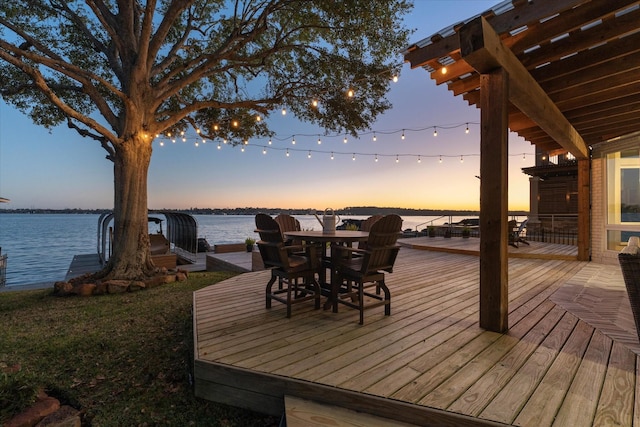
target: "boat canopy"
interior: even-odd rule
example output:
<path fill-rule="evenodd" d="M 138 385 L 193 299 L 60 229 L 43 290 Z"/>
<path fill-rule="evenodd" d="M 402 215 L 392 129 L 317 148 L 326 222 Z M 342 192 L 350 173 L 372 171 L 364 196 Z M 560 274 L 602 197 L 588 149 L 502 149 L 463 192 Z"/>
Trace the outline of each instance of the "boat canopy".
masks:
<path fill-rule="evenodd" d="M 159 225 L 160 229 L 160 233 L 164 235 L 171 244 L 171 251 L 177 254 L 179 257 L 191 262 L 195 262 L 197 258 L 198 243 L 197 242 L 197 222 L 193 216 L 188 214 L 168 211 L 149 211 L 149 221 Z M 113 220 L 113 212 L 108 212 L 100 215 L 98 222 L 97 239 L 97 250 L 101 263 L 104 265 L 108 260 L 111 255 L 113 234 L 111 224 Z M 162 219 L 156 215 L 164 216 L 166 224 L 166 232 L 162 231 Z"/>

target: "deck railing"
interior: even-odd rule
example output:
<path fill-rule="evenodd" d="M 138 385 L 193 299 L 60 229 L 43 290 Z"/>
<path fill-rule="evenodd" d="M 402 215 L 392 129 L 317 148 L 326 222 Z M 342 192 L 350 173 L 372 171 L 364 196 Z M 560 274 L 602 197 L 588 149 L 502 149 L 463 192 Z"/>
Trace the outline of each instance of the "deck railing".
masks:
<path fill-rule="evenodd" d="M 539 214 L 536 221 L 529 220 L 526 231 L 526 239 L 539 242 L 572 245 L 577 245 L 577 222 L 578 218 L 577 214 Z"/>

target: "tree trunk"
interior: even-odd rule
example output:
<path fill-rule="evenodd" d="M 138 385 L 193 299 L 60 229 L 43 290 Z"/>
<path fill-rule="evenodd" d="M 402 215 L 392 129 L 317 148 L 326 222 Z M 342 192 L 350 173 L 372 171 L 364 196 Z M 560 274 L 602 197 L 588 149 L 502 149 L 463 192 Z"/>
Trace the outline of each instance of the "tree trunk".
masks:
<path fill-rule="evenodd" d="M 116 147 L 114 159 L 114 221 L 113 252 L 108 264 L 103 272 L 106 279 L 125 279 L 129 280 L 142 279 L 153 274 L 155 269 L 150 256 L 148 229 L 147 176 L 152 152 L 150 139 L 143 137 L 141 133 L 137 133 L 129 139 Z"/>

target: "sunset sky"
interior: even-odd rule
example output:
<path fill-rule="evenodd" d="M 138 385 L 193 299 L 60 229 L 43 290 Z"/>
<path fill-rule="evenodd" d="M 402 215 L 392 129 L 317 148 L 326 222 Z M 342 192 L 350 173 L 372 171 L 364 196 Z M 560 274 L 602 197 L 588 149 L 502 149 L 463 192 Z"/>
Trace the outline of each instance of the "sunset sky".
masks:
<path fill-rule="evenodd" d="M 353 206 L 386 206 L 435 209 L 479 209 L 479 111 L 448 91 L 445 85 L 437 86 L 423 69 L 412 69 L 405 63 L 398 82 L 392 84 L 388 97 L 394 106 L 357 139 L 349 136 L 345 145 L 344 135 L 324 136 L 323 130 L 276 111 L 267 119 L 276 133 L 271 146 L 267 145 L 268 138 L 252 140 L 243 153 L 239 147 L 222 146 L 218 151 L 216 140 L 195 147 L 195 133 L 187 136 L 187 142 L 155 141 L 149 176 L 149 209 L 250 207 L 313 208 L 320 210 Z M 113 204 L 113 164 L 105 159 L 106 153 L 95 140 L 85 139 L 63 126 L 50 132 L 31 123 L 28 118 L 0 101 L 0 196 L 12 200 L 0 208 L 111 208 Z M 409 27 L 416 30 L 410 40 L 416 42 L 450 25 L 473 16 L 495 5 L 498 1 L 468 0 L 416 0 L 413 13 L 405 18 Z M 514 134 L 510 134 L 509 151 L 509 210 L 529 210 L 529 179 L 520 169 L 534 164 L 534 147 Z"/>

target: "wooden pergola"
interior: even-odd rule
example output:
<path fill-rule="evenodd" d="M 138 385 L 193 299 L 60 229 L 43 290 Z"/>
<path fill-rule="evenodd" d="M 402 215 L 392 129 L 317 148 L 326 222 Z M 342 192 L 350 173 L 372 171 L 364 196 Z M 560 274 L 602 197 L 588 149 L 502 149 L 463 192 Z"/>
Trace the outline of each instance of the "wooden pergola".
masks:
<path fill-rule="evenodd" d="M 507 138 L 509 129 L 551 155 L 571 153 L 578 161 L 578 258 L 588 261 L 590 252 L 590 145 L 640 131 L 640 0 L 510 0 L 501 3 L 481 15 L 447 28 L 411 46 L 404 55 L 413 68 L 423 67 L 438 84 L 446 83 L 450 90 L 481 109 L 480 216 L 481 241 L 480 272 L 480 327 L 501 333 L 508 329 L 507 248 L 508 239 L 507 180 L 508 152 Z"/>

